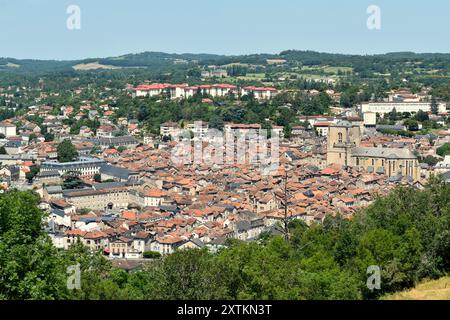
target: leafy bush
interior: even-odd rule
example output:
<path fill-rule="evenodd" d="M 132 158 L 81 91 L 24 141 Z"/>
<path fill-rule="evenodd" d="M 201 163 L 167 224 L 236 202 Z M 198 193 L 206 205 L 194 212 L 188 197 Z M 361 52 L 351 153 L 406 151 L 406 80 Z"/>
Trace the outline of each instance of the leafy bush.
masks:
<path fill-rule="evenodd" d="M 159 252 L 149 251 L 143 253 L 143 257 L 147 259 L 156 259 L 161 257 L 161 254 Z"/>
<path fill-rule="evenodd" d="M 450 155 L 450 143 L 445 143 L 444 145 L 437 149 L 437 154 L 443 157 L 448 156 L 446 155 Z"/>

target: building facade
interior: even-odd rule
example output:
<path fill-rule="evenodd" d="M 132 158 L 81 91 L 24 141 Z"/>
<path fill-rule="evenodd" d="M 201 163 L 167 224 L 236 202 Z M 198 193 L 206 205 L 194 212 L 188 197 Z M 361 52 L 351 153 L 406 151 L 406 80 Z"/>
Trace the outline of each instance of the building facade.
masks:
<path fill-rule="evenodd" d="M 352 149 L 359 146 L 361 141 L 361 133 L 359 125 L 354 125 L 347 121 L 341 121 L 336 124 L 331 124 L 328 128 L 327 155 L 327 164 L 339 164 L 348 166 L 352 166 Z"/>
<path fill-rule="evenodd" d="M 96 174 L 100 173 L 101 166 L 105 163 L 104 160 L 99 159 L 90 157 L 80 157 L 78 161 L 69 162 L 65 163 L 55 162 L 43 162 L 41 166 L 41 172 L 54 171 L 58 171 L 61 176 L 69 172 L 79 172 L 81 177 L 92 177 Z"/>
<path fill-rule="evenodd" d="M 369 112 L 383 114 L 387 114 L 391 112 L 395 109 L 399 113 L 407 112 L 412 113 L 416 113 L 421 110 L 424 112 L 431 112 L 431 103 L 417 102 L 378 102 L 376 103 L 363 103 L 361 106 L 361 110 L 363 114 Z M 447 107 L 445 103 L 438 103 L 438 114 L 446 114 L 446 108 Z"/>
<path fill-rule="evenodd" d="M 5 122 L 0 122 L 0 133 L 4 135 L 6 138 L 11 137 L 13 137 L 17 135 L 16 132 L 16 126 L 12 124 Z"/>
<path fill-rule="evenodd" d="M 190 86 L 187 84 L 162 84 L 157 83 L 153 84 L 142 84 L 133 89 L 133 97 L 149 97 L 165 95 L 172 99 L 185 98 L 191 97 L 197 93 L 205 94 L 214 97 L 223 97 L 230 94 L 238 95 L 239 94 L 244 95 L 253 94 L 256 99 L 261 100 L 265 100 L 272 99 L 278 92 L 277 88 L 267 87 L 258 87 L 252 86 L 244 87 L 240 89 L 236 86 L 231 84 L 210 84 L 195 86 Z"/>
<path fill-rule="evenodd" d="M 334 125 L 330 126 L 328 135 L 327 150 L 327 165 L 336 164 L 357 167 L 366 172 L 384 174 L 389 177 L 402 176 L 408 176 L 415 180 L 420 179 L 420 169 L 417 157 L 409 149 L 389 148 L 366 148 L 360 147 L 361 139 L 360 127 L 352 124 L 347 121 L 342 121 Z"/>
<path fill-rule="evenodd" d="M 124 209 L 128 207 L 129 201 L 129 193 L 128 189 L 124 187 L 125 188 L 115 188 L 103 190 L 87 189 L 75 190 L 71 190 L 64 193 L 64 199 L 78 208 L 85 208 L 95 210 L 102 210 L 107 209 L 120 208 Z"/>

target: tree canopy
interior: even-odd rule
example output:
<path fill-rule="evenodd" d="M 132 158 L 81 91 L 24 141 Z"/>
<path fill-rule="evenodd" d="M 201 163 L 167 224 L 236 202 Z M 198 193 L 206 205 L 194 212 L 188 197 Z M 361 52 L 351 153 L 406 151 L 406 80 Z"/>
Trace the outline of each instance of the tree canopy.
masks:
<path fill-rule="evenodd" d="M 445 143 L 445 144 L 438 148 L 437 150 L 437 154 L 443 157 L 450 155 L 450 143 Z"/>
<path fill-rule="evenodd" d="M 61 162 L 70 162 L 76 159 L 78 155 L 78 153 L 75 147 L 69 139 L 65 139 L 58 145 L 57 149 L 58 161 Z"/>

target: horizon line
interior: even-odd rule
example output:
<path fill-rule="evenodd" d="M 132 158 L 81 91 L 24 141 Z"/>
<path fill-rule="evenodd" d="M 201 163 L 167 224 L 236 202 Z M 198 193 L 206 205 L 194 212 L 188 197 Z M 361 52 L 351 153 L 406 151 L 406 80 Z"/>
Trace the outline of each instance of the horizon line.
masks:
<path fill-rule="evenodd" d="M 448 55 L 450 52 L 441 52 L 409 51 L 409 50 L 381 52 L 377 53 L 350 53 L 322 51 L 318 51 L 311 49 L 286 49 L 279 52 L 257 52 L 234 54 L 199 52 L 170 52 L 154 50 L 148 50 L 137 52 L 131 52 L 114 55 L 94 57 L 84 57 L 68 59 L 69 58 L 38 58 L 20 57 L 22 58 L 4 56 L 0 56 L 0 59 L 28 60 L 35 61 L 47 61 L 66 62 L 87 60 L 96 59 L 104 59 L 115 58 L 130 55 L 137 55 L 147 53 L 159 53 L 171 55 L 205 55 L 229 57 L 241 57 L 255 55 L 279 55 L 283 52 L 287 51 L 308 52 L 323 54 L 350 56 L 358 56 L 362 57 L 379 56 L 391 54 L 410 53 L 420 55 L 430 54 L 439 55 Z"/>

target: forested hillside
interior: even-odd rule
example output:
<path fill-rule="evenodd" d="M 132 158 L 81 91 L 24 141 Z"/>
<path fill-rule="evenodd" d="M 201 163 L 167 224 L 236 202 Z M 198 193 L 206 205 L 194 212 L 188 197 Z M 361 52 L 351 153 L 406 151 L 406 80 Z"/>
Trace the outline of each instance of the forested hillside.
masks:
<path fill-rule="evenodd" d="M 419 66 L 430 70 L 450 68 L 450 54 L 425 53 L 421 54 L 410 52 L 403 52 L 374 55 L 355 55 L 324 53 L 309 51 L 286 50 L 278 54 L 262 54 L 240 55 L 231 56 L 210 54 L 174 54 L 159 52 L 146 52 L 105 58 L 97 57 L 70 61 L 18 59 L 4 57 L 0 59 L 0 72 L 19 73 L 44 73 L 59 71 L 69 71 L 77 64 L 97 62 L 101 64 L 125 68 L 143 68 L 154 71 L 169 67 L 182 68 L 187 65 L 215 65 L 219 66 L 233 64 L 267 65 L 267 59 L 285 59 L 289 65 L 303 65 L 308 66 L 323 65 L 347 67 L 352 67 L 358 72 L 376 71 L 385 72 L 389 69 L 399 65 L 415 67 Z"/>

